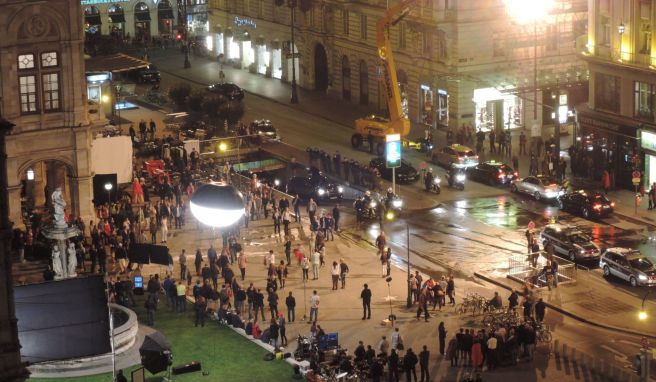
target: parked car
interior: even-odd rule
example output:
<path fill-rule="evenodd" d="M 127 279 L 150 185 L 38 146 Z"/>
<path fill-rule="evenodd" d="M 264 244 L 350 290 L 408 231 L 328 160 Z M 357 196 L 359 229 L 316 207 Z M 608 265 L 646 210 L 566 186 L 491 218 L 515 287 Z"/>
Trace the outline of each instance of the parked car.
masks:
<path fill-rule="evenodd" d="M 478 165 L 479 159 L 472 149 L 462 145 L 456 144 L 451 144 L 453 145 L 443 147 L 439 149 L 433 149 L 431 156 L 431 161 L 436 164 L 441 165 L 445 167 L 449 167 L 453 164 L 455 167 L 466 168 L 472 167 Z"/>
<path fill-rule="evenodd" d="M 608 200 L 605 195 L 597 191 L 585 190 L 579 190 L 563 194 L 558 197 L 558 204 L 560 209 L 576 213 L 578 213 L 585 218 L 596 217 L 604 217 L 613 213 L 615 203 Z"/>
<path fill-rule="evenodd" d="M 234 83 L 219 83 L 208 86 L 207 90 L 210 92 L 221 95 L 225 97 L 230 100 L 235 100 L 239 101 L 243 99 L 245 95 L 245 91 Z"/>
<path fill-rule="evenodd" d="M 291 195 L 295 195 L 298 194 L 301 199 L 306 201 L 312 198 L 318 203 L 330 200 L 341 200 L 343 195 L 344 187 L 331 181 L 321 173 L 317 172 L 306 176 L 297 176 L 289 179 L 286 186 L 286 192 Z"/>
<path fill-rule="evenodd" d="M 159 71 L 156 66 L 151 64 L 152 65 L 142 68 L 136 70 L 135 74 L 135 78 L 136 82 L 141 83 L 159 83 L 161 80 L 161 76 Z"/>
<path fill-rule="evenodd" d="M 529 176 L 522 179 L 513 180 L 511 187 L 511 192 L 527 194 L 533 196 L 534 200 L 548 199 L 552 200 L 563 194 L 562 187 L 558 183 L 555 178 L 544 175 L 539 175 L 535 176 Z"/>
<path fill-rule="evenodd" d="M 601 252 L 598 246 L 591 241 L 590 237 L 577 228 L 572 226 L 557 224 L 550 224 L 545 226 L 540 235 L 541 241 L 545 250 L 549 252 L 553 251 L 554 254 L 561 255 L 574 262 L 578 260 L 589 260 L 598 259 Z"/>
<path fill-rule="evenodd" d="M 273 125 L 270 120 L 255 120 L 250 124 L 252 133 L 258 134 L 261 138 L 271 140 L 279 141 L 280 137 L 277 132 L 277 129 Z"/>
<path fill-rule="evenodd" d="M 492 160 L 487 162 L 481 163 L 467 169 L 468 178 L 494 186 L 499 185 L 507 185 L 517 178 L 518 174 L 513 168 L 503 163 Z"/>
<path fill-rule="evenodd" d="M 420 177 L 418 172 L 411 164 L 404 160 L 401 161 L 401 166 L 394 170 L 396 182 L 404 184 L 412 183 L 417 181 Z M 385 159 L 381 157 L 375 157 L 370 162 L 370 166 L 375 167 L 380 173 L 382 178 L 389 181 L 392 181 L 392 168 L 387 168 L 386 166 Z"/>
<path fill-rule="evenodd" d="M 599 263 L 605 277 L 612 275 L 629 282 L 632 287 L 641 286 L 656 286 L 656 269 L 651 261 L 637 250 L 615 247 L 606 250 L 601 257 Z"/>

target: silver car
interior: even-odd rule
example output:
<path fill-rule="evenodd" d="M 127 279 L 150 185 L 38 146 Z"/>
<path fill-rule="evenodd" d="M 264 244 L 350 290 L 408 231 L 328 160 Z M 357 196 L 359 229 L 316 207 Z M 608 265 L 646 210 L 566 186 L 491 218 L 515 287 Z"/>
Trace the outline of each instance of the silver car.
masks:
<path fill-rule="evenodd" d="M 479 164 L 479 157 L 475 154 L 473 150 L 465 146 L 457 144 L 452 144 L 452 145 L 434 149 L 431 154 L 431 162 L 447 167 L 453 166 L 459 168 L 466 168 L 473 167 Z"/>
<path fill-rule="evenodd" d="M 600 268 L 602 268 L 605 277 L 612 275 L 629 282 L 632 287 L 641 286 L 656 286 L 656 269 L 650 260 L 640 253 L 640 251 L 626 248 L 608 248 L 600 258 Z"/>
<path fill-rule="evenodd" d="M 578 260 L 595 260 L 599 258 L 601 252 L 598 246 L 592 242 L 590 238 L 577 228 L 572 226 L 559 224 L 550 224 L 545 226 L 540 235 L 541 240 L 545 251 L 552 252 L 557 255 L 563 256 L 574 262 Z"/>
<path fill-rule="evenodd" d="M 543 175 L 539 175 L 535 176 L 530 176 L 513 181 L 511 185 L 511 192 L 529 194 L 536 200 L 547 199 L 555 199 L 563 193 L 562 188 L 554 178 Z"/>

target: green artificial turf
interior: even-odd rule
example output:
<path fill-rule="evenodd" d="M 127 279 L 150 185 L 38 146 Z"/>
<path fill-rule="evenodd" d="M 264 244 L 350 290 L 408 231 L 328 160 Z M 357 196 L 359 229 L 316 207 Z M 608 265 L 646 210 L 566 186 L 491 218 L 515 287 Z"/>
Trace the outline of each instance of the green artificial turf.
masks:
<path fill-rule="evenodd" d="M 214 321 L 206 321 L 205 327 L 194 327 L 192 305 L 188 304 L 186 313 L 171 313 L 166 306 L 162 298 L 155 316 L 155 328 L 164 334 L 172 345 L 173 365 L 178 365 L 196 360 L 201 362 L 203 371 L 208 371 L 210 375 L 204 376 L 199 372 L 172 376 L 173 381 L 190 382 L 202 381 L 209 382 L 221 381 L 240 382 L 293 381 L 293 369 L 287 362 L 278 360 L 264 362 L 263 358 L 267 351 L 229 328 L 219 325 Z M 111 374 L 72 378 L 51 379 L 29 378 L 30 382 L 64 381 L 111 382 Z M 145 322 L 145 311 L 143 307 L 143 299 L 137 299 L 136 311 L 140 322 Z M 153 376 L 146 371 L 146 380 L 150 382 L 160 381 L 165 373 Z M 130 381 L 129 369 L 125 374 Z"/>

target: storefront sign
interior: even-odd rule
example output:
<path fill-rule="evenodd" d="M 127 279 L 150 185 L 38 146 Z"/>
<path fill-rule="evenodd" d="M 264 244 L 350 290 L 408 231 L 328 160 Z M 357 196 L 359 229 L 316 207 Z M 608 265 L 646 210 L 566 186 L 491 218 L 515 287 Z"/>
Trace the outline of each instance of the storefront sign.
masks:
<path fill-rule="evenodd" d="M 235 15 L 234 20 L 234 24 L 239 27 L 243 26 L 246 27 L 250 27 L 254 29 L 256 28 L 256 23 L 253 19 L 240 17 Z"/>
<path fill-rule="evenodd" d="M 619 131 L 621 127 L 617 124 L 608 122 L 584 116 L 580 116 L 579 119 L 580 123 L 591 127 L 595 127 L 611 131 Z"/>
<path fill-rule="evenodd" d="M 387 134 L 386 137 L 386 168 L 396 168 L 400 167 L 401 163 L 401 147 L 400 134 Z"/>
<path fill-rule="evenodd" d="M 656 133 L 654 133 L 647 131 L 642 130 L 641 133 L 641 147 L 649 150 L 656 151 Z"/>
<path fill-rule="evenodd" d="M 89 5 L 104 4 L 125 3 L 129 2 L 131 0 L 82 0 L 80 1 L 81 5 Z"/>

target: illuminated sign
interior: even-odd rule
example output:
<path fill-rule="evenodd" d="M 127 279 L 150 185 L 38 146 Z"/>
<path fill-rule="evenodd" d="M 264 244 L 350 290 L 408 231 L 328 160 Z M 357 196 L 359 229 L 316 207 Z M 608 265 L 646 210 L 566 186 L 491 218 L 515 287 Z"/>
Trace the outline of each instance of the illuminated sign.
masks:
<path fill-rule="evenodd" d="M 396 168 L 400 167 L 401 163 L 401 145 L 400 134 L 387 134 L 386 137 L 386 168 Z"/>
<path fill-rule="evenodd" d="M 81 5 L 89 5 L 104 4 L 125 3 L 129 2 L 131 0 L 82 0 L 80 1 Z"/>
<path fill-rule="evenodd" d="M 641 147 L 647 149 L 651 150 L 656 151 L 656 134 L 651 132 L 642 130 L 641 133 Z"/>
<path fill-rule="evenodd" d="M 234 24 L 239 27 L 243 26 L 248 27 L 256 28 L 256 23 L 253 19 L 247 18 L 243 18 L 238 16 L 234 16 Z"/>

